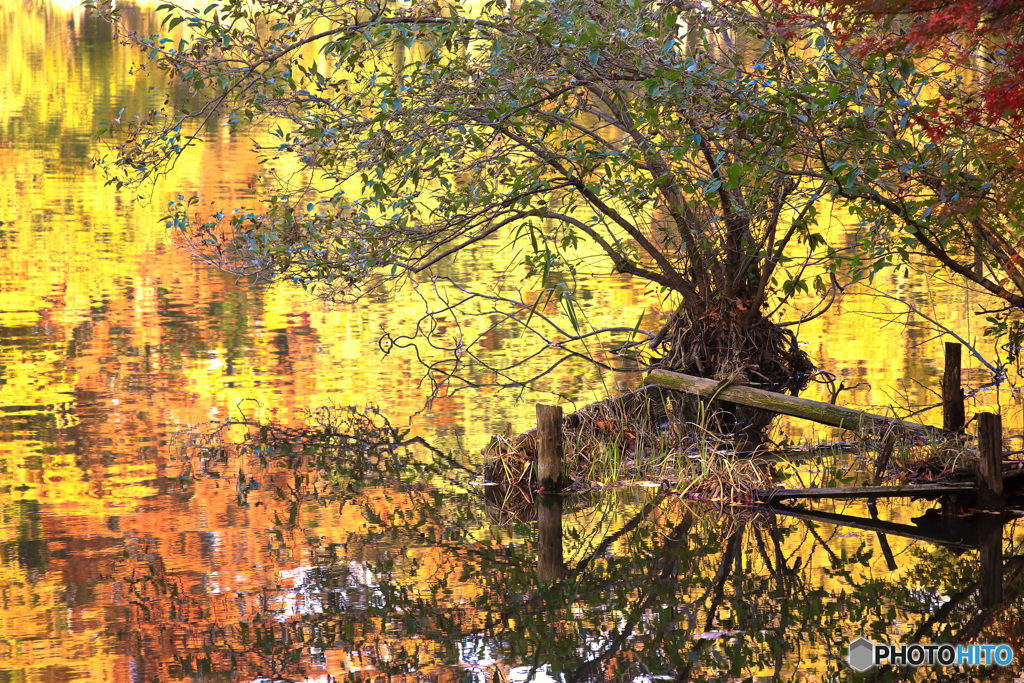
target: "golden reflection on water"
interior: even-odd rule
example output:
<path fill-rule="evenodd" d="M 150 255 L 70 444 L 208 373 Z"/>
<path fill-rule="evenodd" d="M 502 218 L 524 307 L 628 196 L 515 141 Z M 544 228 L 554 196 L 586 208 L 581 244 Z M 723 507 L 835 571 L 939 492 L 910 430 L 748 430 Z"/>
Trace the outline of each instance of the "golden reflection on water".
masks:
<path fill-rule="evenodd" d="M 137 654 L 114 633 L 129 608 L 122 577 L 111 575 L 127 548 L 135 559 L 158 547 L 164 573 L 184 580 L 192 591 L 216 591 L 226 615 L 234 595 L 252 601 L 307 569 L 312 559 L 301 538 L 268 543 L 271 506 L 237 508 L 234 487 L 220 479 L 185 479 L 175 449 L 183 429 L 212 420 L 246 415 L 293 424 L 302 411 L 324 405 L 376 405 L 435 444 L 473 454 L 509 421 L 528 428 L 535 400 L 585 404 L 620 386 L 620 380 L 568 362 L 539 384 L 540 393 L 485 389 L 444 396 L 425 409 L 429 386 L 413 353 L 397 351 L 383 358 L 376 343 L 383 329 L 408 332 L 422 313 L 422 304 L 410 290 L 391 302 L 331 308 L 290 287 L 247 288 L 173 247 L 160 219 L 172 186 L 224 204 L 244 200 L 259 171 L 244 135 L 218 137 L 186 159 L 148 205 L 140 206 L 105 186 L 89 160 L 98 151 L 92 135 L 102 120 L 146 107 L 149 80 L 129 71 L 131 63 L 106 26 L 89 19 L 72 3 L 0 1 L 0 131 L 0 541 L 0 675 L 10 681 L 138 680 Z M 941 362 L 940 341 L 918 328 L 884 327 L 856 310 L 877 314 L 888 304 L 868 297 L 848 297 L 831 312 L 799 330 L 813 359 L 857 388 L 844 396 L 850 405 L 933 404 Z M 891 276 L 876 285 L 942 313 L 943 323 L 973 340 L 979 329 L 963 290 L 913 277 Z M 366 508 L 379 517 L 410 503 L 394 490 L 367 489 L 359 505 L 311 513 L 306 522 L 319 535 L 339 542 L 366 527 Z M 640 287 L 605 277 L 585 306 L 593 326 L 632 324 L 648 304 Z M 585 511 L 569 518 L 579 528 L 612 524 L 637 506 L 623 506 L 599 521 Z M 483 249 L 459 269 L 491 273 L 490 263 L 506 256 Z M 350 655 L 329 651 L 324 665 L 308 673 L 344 673 Z M 425 548 L 420 559 L 426 568 L 462 560 Z M 515 340 L 496 338 L 487 342 L 497 355 L 518 353 Z M 1005 424 L 1016 434 L 1022 419 L 1016 406 L 1003 406 Z M 127 9 L 144 26 L 153 25 L 150 10 Z M 898 556 L 917 554 L 912 543 L 892 542 Z M 826 560 L 820 548 L 810 550 L 804 568 Z M 916 515 L 918 508 L 892 508 L 896 520 Z M 821 434 L 803 425 L 793 425 L 796 437 Z M 983 373 L 969 361 L 968 381 L 979 382 Z"/>

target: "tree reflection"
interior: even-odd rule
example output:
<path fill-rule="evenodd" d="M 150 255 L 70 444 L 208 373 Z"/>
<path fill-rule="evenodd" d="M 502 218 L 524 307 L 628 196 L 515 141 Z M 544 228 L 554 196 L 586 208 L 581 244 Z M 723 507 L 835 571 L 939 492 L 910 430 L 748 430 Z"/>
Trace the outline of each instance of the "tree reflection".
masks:
<path fill-rule="evenodd" d="M 581 507 L 571 498 L 544 496 L 537 504 L 537 522 L 505 527 L 488 522 L 481 487 L 469 485 L 477 476 L 457 459 L 408 438 L 376 410 L 322 410 L 302 429 L 254 423 L 221 424 L 194 435 L 186 449 L 194 476 L 234 481 L 237 508 L 266 510 L 268 548 L 292 559 L 270 588 L 225 590 L 221 576 L 169 562 L 162 549 L 140 543 L 131 547 L 121 569 L 129 606 L 122 636 L 142 680 L 295 678 L 329 675 L 357 680 L 473 680 L 654 681 L 765 676 L 774 680 L 846 677 L 846 643 L 861 635 L 877 641 L 995 642 L 1016 636 L 1024 566 L 1017 555 L 1002 558 L 1004 532 L 998 523 L 986 531 L 981 576 L 974 553 L 918 542 L 900 555 L 901 570 L 890 574 L 871 571 L 873 532 L 842 546 L 821 522 L 762 510 L 727 515 L 658 494 L 639 500 L 605 498 L 597 507 Z M 873 670 L 875 678 L 963 676 L 955 670 Z"/>

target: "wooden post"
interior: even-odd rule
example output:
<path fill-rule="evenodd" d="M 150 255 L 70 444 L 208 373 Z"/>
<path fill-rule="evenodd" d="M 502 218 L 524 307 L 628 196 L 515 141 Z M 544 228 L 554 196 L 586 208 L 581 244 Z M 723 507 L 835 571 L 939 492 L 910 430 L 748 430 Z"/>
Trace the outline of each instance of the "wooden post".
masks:
<path fill-rule="evenodd" d="M 961 366 L 962 348 L 960 344 L 955 342 L 945 342 L 944 373 L 942 379 L 943 422 L 943 429 L 952 432 L 959 432 L 963 430 L 965 423 L 965 416 L 964 397 L 961 380 Z"/>
<path fill-rule="evenodd" d="M 888 467 L 889 462 L 897 440 L 897 436 L 894 430 L 890 430 L 886 435 L 876 458 L 873 482 L 874 487 L 881 485 L 883 476 Z M 885 534 L 877 532 L 877 537 L 889 571 L 896 571 L 898 566 Z M 867 506 L 873 520 L 877 521 L 879 517 L 875 497 L 867 500 Z"/>
<path fill-rule="evenodd" d="M 987 413 L 979 413 L 978 418 L 978 436 L 980 456 L 978 468 L 978 502 L 981 507 L 990 509 L 1003 507 L 1003 486 L 1002 465 L 1003 445 L 1002 441 L 1001 418 L 999 414 Z"/>
<path fill-rule="evenodd" d="M 549 492 L 555 492 L 560 490 L 562 485 L 562 478 L 561 474 L 563 450 L 562 429 L 562 420 L 563 412 L 561 406 L 550 406 L 539 404 L 536 407 L 537 422 L 538 456 L 538 479 L 541 490 Z"/>
<path fill-rule="evenodd" d="M 537 502 L 538 528 L 538 580 L 544 583 L 554 582 L 562 578 L 565 573 L 562 542 L 562 501 L 561 496 L 550 496 L 540 495 Z"/>

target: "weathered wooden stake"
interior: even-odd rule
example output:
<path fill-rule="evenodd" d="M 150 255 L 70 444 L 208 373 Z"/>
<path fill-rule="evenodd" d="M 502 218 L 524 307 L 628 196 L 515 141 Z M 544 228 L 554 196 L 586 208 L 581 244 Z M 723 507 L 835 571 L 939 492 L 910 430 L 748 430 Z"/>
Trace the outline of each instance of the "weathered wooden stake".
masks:
<path fill-rule="evenodd" d="M 550 406 L 537 404 L 536 409 L 537 420 L 538 458 L 538 478 L 540 487 L 545 491 L 552 492 L 560 490 L 562 485 L 562 478 L 561 473 L 563 452 L 562 425 L 563 409 L 559 406 Z"/>
<path fill-rule="evenodd" d="M 978 413 L 978 436 L 980 456 L 978 471 L 978 502 L 981 507 L 993 509 L 1002 507 L 1004 490 L 1003 486 L 1002 465 L 1003 446 L 1002 439 L 1001 418 L 999 414 L 987 413 Z"/>
<path fill-rule="evenodd" d="M 942 379 L 943 425 L 944 430 L 952 432 L 958 432 L 963 430 L 965 423 L 964 393 L 962 389 L 961 372 L 962 349 L 961 344 L 954 342 L 945 342 L 945 358 L 944 373 Z"/>
<path fill-rule="evenodd" d="M 548 583 L 561 579 L 565 573 L 562 538 L 562 503 L 561 496 L 547 496 L 541 495 L 537 500 L 538 509 L 538 578 L 541 582 Z"/>

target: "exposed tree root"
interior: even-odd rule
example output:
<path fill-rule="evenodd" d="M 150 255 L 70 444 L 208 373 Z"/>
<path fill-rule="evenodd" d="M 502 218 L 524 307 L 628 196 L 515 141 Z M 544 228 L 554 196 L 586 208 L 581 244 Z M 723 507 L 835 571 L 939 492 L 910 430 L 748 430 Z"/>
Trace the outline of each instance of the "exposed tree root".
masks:
<path fill-rule="evenodd" d="M 815 368 L 807 354 L 799 349 L 794 333 L 761 316 L 743 326 L 734 320 L 724 320 L 713 312 L 699 318 L 683 311 L 666 337 L 664 357 L 653 365 L 667 370 L 719 380 L 728 380 L 733 384 L 753 385 L 764 389 L 795 395 L 807 385 Z M 716 424 L 709 425 L 723 434 L 734 434 L 739 440 L 758 442 L 775 415 L 761 410 L 715 400 L 708 408 L 717 415 Z M 688 396 L 680 399 L 683 412 L 698 421 L 701 409 L 698 398 Z"/>
<path fill-rule="evenodd" d="M 761 316 L 744 326 L 732 321 L 723 321 L 713 313 L 695 320 L 690 314 L 683 312 L 667 335 L 664 345 L 666 352 L 656 366 L 667 370 L 716 379 L 729 379 L 738 384 L 751 384 L 777 392 L 796 392 L 806 387 L 814 367 L 806 353 L 799 348 L 794 333 Z"/>

